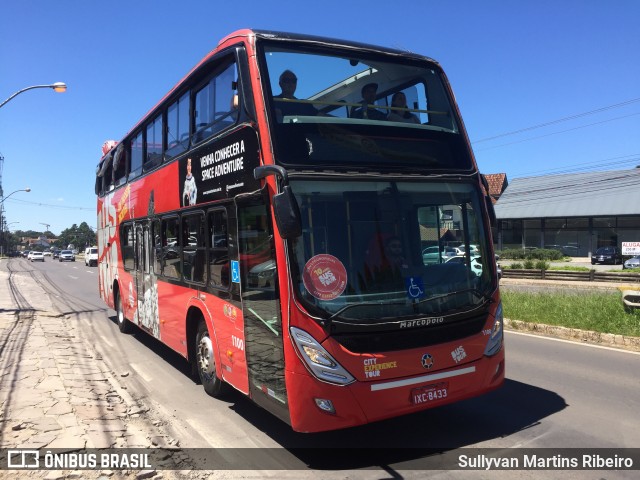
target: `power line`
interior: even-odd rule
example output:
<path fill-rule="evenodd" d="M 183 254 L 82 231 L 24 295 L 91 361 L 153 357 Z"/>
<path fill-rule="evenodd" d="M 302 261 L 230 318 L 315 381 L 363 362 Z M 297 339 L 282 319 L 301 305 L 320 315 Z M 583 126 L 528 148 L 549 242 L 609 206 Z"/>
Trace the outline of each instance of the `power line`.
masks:
<path fill-rule="evenodd" d="M 475 151 L 484 151 L 524 142 L 546 137 L 568 132 L 612 121 L 626 118 L 640 114 L 640 112 L 636 112 L 631 114 L 606 120 L 576 127 L 565 130 L 550 133 L 512 142 L 507 143 L 484 148 Z M 516 132 L 504 135 L 509 135 L 517 133 Z M 537 128 L 536 126 L 531 128 Z M 498 138 L 497 136 L 492 138 Z M 471 143 L 477 143 L 476 141 Z"/>
<path fill-rule="evenodd" d="M 46 207 L 58 209 L 75 210 L 80 210 L 91 211 L 95 210 L 95 207 L 87 207 L 69 206 L 55 205 L 37 202 L 30 201 L 19 199 L 12 199 L 8 200 L 12 202 L 17 202 L 21 203 L 34 205 L 42 207 Z"/>
<path fill-rule="evenodd" d="M 471 142 L 473 144 L 484 142 L 532 130 L 567 121 L 601 112 L 615 108 L 617 108 L 628 105 L 633 103 L 640 102 L 640 98 L 636 98 L 630 100 L 582 113 L 572 115 L 532 126 L 517 130 L 496 135 Z"/>

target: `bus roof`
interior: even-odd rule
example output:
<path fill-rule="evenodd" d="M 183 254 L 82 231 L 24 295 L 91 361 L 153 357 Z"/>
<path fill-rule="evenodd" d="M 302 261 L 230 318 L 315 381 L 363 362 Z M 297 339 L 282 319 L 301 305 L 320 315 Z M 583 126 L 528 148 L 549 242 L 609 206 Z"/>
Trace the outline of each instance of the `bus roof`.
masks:
<path fill-rule="evenodd" d="M 163 102 L 182 86 L 185 81 L 213 56 L 220 51 L 232 45 L 236 39 L 243 39 L 253 37 L 262 40 L 307 43 L 311 45 L 352 49 L 360 52 L 365 51 L 387 55 L 400 56 L 411 59 L 430 62 L 439 66 L 438 62 L 431 58 L 411 52 L 358 42 L 312 35 L 256 29 L 239 29 L 222 38 L 215 47 L 202 59 L 147 112 L 139 120 L 122 138 L 118 143 L 135 131 Z M 111 149 L 102 156 L 98 164 L 98 169 L 115 148 L 118 144 L 114 144 Z"/>

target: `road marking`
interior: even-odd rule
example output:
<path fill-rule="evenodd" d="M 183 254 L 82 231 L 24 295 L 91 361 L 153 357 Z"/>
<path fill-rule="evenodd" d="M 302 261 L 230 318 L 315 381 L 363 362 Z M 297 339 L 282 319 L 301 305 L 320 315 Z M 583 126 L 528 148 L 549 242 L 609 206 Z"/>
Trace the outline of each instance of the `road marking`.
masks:
<path fill-rule="evenodd" d="M 505 330 L 505 334 L 506 333 L 525 336 L 538 338 L 553 341 L 588 347 L 607 350 L 623 353 L 633 354 L 636 355 L 640 355 L 640 352 L 631 351 L 620 348 L 609 347 L 605 346 L 597 345 L 575 341 L 556 338 L 546 336 L 513 331 Z"/>
<path fill-rule="evenodd" d="M 71 275 L 68 275 L 69 277 L 75 280 L 76 279 L 77 279 L 79 278 Z"/>
<path fill-rule="evenodd" d="M 153 378 L 140 367 L 139 364 L 129 363 L 130 366 L 136 373 L 139 376 L 148 383 L 152 383 L 153 379 Z"/>

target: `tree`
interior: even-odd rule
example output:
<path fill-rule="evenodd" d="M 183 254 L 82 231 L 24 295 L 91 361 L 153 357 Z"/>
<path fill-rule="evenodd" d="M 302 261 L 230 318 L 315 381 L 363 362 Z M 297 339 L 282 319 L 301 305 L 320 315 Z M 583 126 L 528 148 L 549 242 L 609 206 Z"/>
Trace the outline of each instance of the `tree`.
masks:
<path fill-rule="evenodd" d="M 62 231 L 58 238 L 57 246 L 64 248 L 72 244 L 76 248 L 80 250 L 96 244 L 96 233 L 86 222 L 82 222 L 80 225 L 74 224 L 69 228 Z"/>

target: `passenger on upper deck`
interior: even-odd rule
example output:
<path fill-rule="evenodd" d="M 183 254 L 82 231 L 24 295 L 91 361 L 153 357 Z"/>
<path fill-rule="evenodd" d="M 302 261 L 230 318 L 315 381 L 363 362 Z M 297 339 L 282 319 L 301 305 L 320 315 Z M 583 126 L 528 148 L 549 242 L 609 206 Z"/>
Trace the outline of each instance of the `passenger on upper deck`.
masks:
<path fill-rule="evenodd" d="M 276 113 L 278 121 L 282 121 L 282 117 L 296 115 L 313 116 L 317 115 L 317 111 L 312 104 L 296 102 L 297 99 L 294 94 L 297 86 L 297 76 L 290 70 L 284 70 L 279 78 L 279 85 L 282 92 L 278 95 L 274 96 Z M 279 101 L 276 99 L 287 99 Z M 287 100 L 295 100 L 293 101 L 285 101 Z"/>
<path fill-rule="evenodd" d="M 361 93 L 363 99 L 360 103 L 363 105 L 360 107 L 353 107 L 350 116 L 353 118 L 362 118 L 374 120 L 386 120 L 386 114 L 370 106 L 375 105 L 376 95 L 378 84 L 376 83 L 370 83 L 362 87 Z"/>
<path fill-rule="evenodd" d="M 420 122 L 417 116 L 409 111 L 406 102 L 406 95 L 402 92 L 396 92 L 392 97 L 392 101 L 391 106 L 396 108 L 405 109 L 407 110 L 392 110 L 389 114 L 387 119 L 390 121 L 419 124 Z"/>

